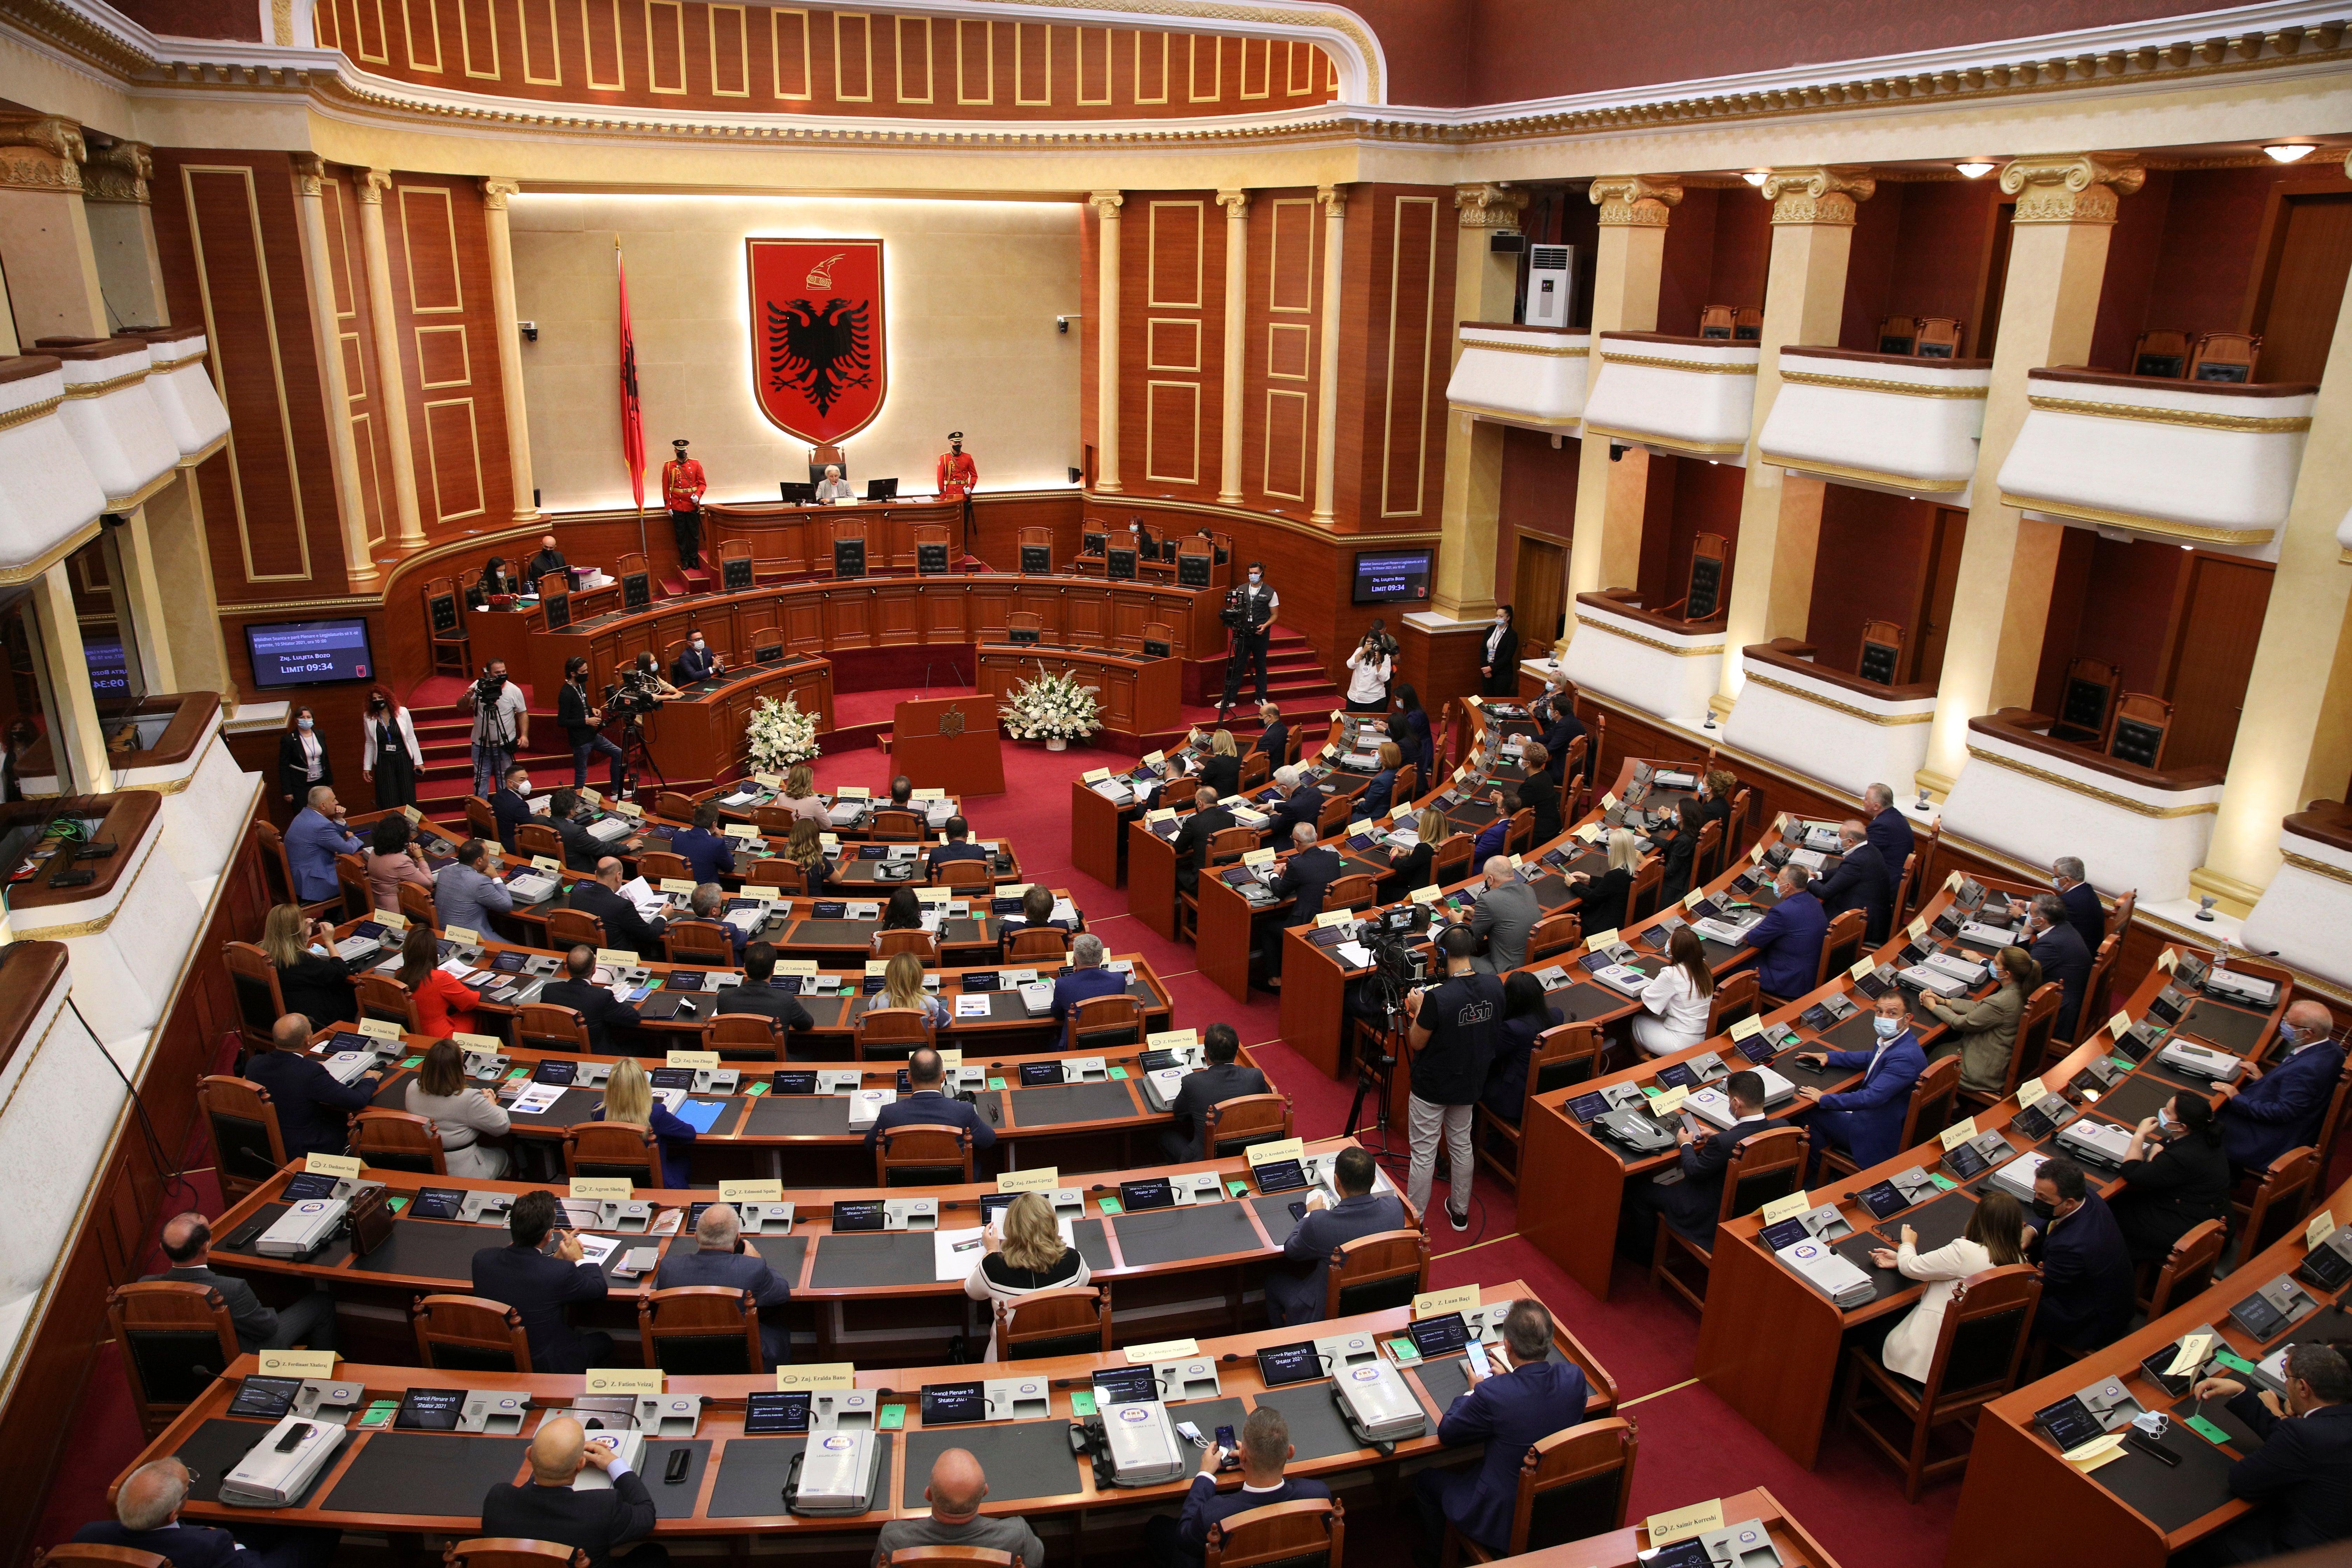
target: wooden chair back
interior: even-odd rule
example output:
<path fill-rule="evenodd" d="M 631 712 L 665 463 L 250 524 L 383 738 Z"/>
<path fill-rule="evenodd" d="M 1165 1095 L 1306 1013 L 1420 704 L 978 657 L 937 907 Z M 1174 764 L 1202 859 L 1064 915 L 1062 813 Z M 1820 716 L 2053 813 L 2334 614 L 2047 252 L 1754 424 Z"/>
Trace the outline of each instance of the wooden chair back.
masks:
<path fill-rule="evenodd" d="M 886 807 L 876 810 L 868 827 L 869 837 L 874 841 L 890 843 L 920 843 L 926 836 L 927 817 L 919 812 Z"/>
<path fill-rule="evenodd" d="M 1007 636 L 1016 641 L 1024 640 L 1020 634 L 1027 634 L 1026 640 L 1035 642 L 1042 634 L 1042 617 L 1034 612 L 1013 611 L 1006 615 Z"/>
<path fill-rule="evenodd" d="M 1878 325 L 1878 353 L 1907 356 L 1912 354 L 1916 342 L 1917 324 L 1916 318 L 1908 316 L 1888 316 L 1882 319 Z"/>
<path fill-rule="evenodd" d="M 751 885 L 773 888 L 788 892 L 804 891 L 805 884 L 803 868 L 797 863 L 781 855 L 751 861 L 744 879 Z"/>
<path fill-rule="evenodd" d="M 1210 1524 L 1203 1554 L 1204 1568 L 1341 1568 L 1344 1548 L 1344 1504 L 1337 1499 L 1306 1499 L 1245 1510 Z"/>
<path fill-rule="evenodd" d="M 650 1290 L 637 1297 L 637 1314 L 645 1366 L 659 1368 L 670 1375 L 746 1375 L 766 1372 L 756 1302 L 750 1291 L 735 1287 L 698 1286 Z"/>
<path fill-rule="evenodd" d="M 527 857 L 542 857 L 562 862 L 565 853 L 560 837 L 550 825 L 525 822 L 518 824 L 513 830 L 513 843 L 507 847 L 510 852 Z"/>
<path fill-rule="evenodd" d="M 1702 824 L 1693 852 L 1690 886 L 1698 888 L 1720 874 L 1724 841 L 1722 822 L 1711 817 Z"/>
<path fill-rule="evenodd" d="M 2057 982 L 2045 982 L 2028 995 L 2021 1012 L 2017 1043 L 2007 1080 L 2007 1091 L 2013 1091 L 2026 1064 L 2032 1063 L 2037 1073 L 2067 1049 L 2053 1037 L 2058 1011 L 2063 1000 L 2063 986 Z"/>
<path fill-rule="evenodd" d="M 783 1059 L 784 1035 L 777 1021 L 765 1014 L 721 1013 L 711 1020 L 707 1047 L 717 1051 L 723 1060 L 738 1060 L 780 1062 Z"/>
<path fill-rule="evenodd" d="M 2120 684 L 2121 673 L 2119 667 L 2094 658 L 2078 657 L 2069 660 L 2059 705 L 2059 710 L 2048 732 L 2052 739 L 2105 747 L 2111 706 Z"/>
<path fill-rule="evenodd" d="M 1526 952 L 1527 963 L 1531 965 L 1549 956 L 1580 949 L 1582 941 L 1580 913 L 1573 908 L 1539 918 L 1530 930 Z"/>
<path fill-rule="evenodd" d="M 1923 317 L 1918 320 L 1918 331 L 1913 352 L 1915 358 L 1950 359 L 1957 356 L 1963 338 L 1965 323 L 1957 319 Z"/>
<path fill-rule="evenodd" d="M 1113 1349 L 1112 1315 L 1108 1289 L 1097 1286 L 1041 1289 L 1011 1300 L 998 1300 L 993 1310 L 997 1359 L 1012 1360 L 1104 1353 Z"/>
<path fill-rule="evenodd" d="M 365 972 L 352 975 L 361 1021 L 374 1020 L 394 1023 L 409 1034 L 422 1034 L 424 1030 L 414 995 L 407 987 L 392 976 Z"/>
<path fill-rule="evenodd" d="M 365 877 L 362 856 L 356 852 L 335 856 L 334 869 L 341 904 L 341 918 L 346 921 L 365 919 L 373 913 L 374 906 L 373 893 Z"/>
<path fill-rule="evenodd" d="M 2077 1043 L 2105 1026 L 2105 1020 L 2113 1016 L 2104 1005 L 2120 949 L 2121 934 L 2119 930 L 2103 938 L 2096 948 L 2085 977 L 2082 1003 L 2078 1011 Z"/>
<path fill-rule="evenodd" d="M 172 1568 L 169 1560 L 156 1553 L 134 1549 L 89 1543 L 68 1542 L 56 1545 L 37 1554 L 34 1561 L 35 1568 L 95 1568 L 99 1565 L 107 1565 L 110 1568 Z"/>
<path fill-rule="evenodd" d="M 277 1019 L 289 1013 L 275 966 L 257 944 L 241 942 L 224 942 L 223 952 L 236 1006 L 241 1037 L 250 1046 L 268 1042 Z"/>
<path fill-rule="evenodd" d="M 413 882 L 402 881 L 394 887 L 399 911 L 412 922 L 431 929 L 439 926 L 438 911 L 430 890 Z"/>
<path fill-rule="evenodd" d="M 2186 377 L 2191 382 L 2247 384 L 2252 382 L 2263 339 L 2260 335 L 2229 331 L 2200 333 L 2190 356 Z"/>
<path fill-rule="evenodd" d="M 1236 861 L 1244 853 L 1258 847 L 1258 831 L 1251 827 L 1237 826 L 1218 830 L 1212 834 L 1207 847 L 1207 863 L 1213 866 Z"/>
<path fill-rule="evenodd" d="M 2181 380 L 2185 375 L 2191 344 L 2189 333 L 2176 329 L 2151 329 L 2137 334 L 2133 353 L 2133 374 L 2139 376 Z"/>
<path fill-rule="evenodd" d="M 889 1127 L 882 1131 L 875 1147 L 875 1181 L 881 1186 L 938 1185 L 973 1181 L 972 1139 L 968 1130 L 955 1125 L 914 1123 Z"/>
<path fill-rule="evenodd" d="M 636 858 L 638 872 L 649 882 L 657 884 L 663 879 L 693 880 L 692 868 L 684 857 L 669 851 L 640 850 Z"/>
<path fill-rule="evenodd" d="M 1323 908 L 1326 912 L 1342 910 L 1353 911 L 1367 908 L 1375 901 L 1375 879 L 1369 873 L 1355 873 L 1337 879 L 1326 888 Z"/>
<path fill-rule="evenodd" d="M 754 805 L 751 814 L 753 826 L 763 837 L 789 837 L 797 815 L 792 809 L 776 804 Z"/>
<path fill-rule="evenodd" d="M 1350 798 L 1343 795 L 1334 795 L 1327 800 L 1318 814 L 1317 826 L 1318 837 L 1328 838 L 1339 832 L 1348 821 L 1353 802 Z"/>
<path fill-rule="evenodd" d="M 1236 1097 L 1214 1103 L 1205 1114 L 1204 1144 L 1211 1159 L 1224 1159 L 1239 1153 L 1253 1144 L 1283 1140 L 1292 1136 L 1292 1109 L 1289 1098 L 1274 1092 Z"/>
<path fill-rule="evenodd" d="M 452 578 L 445 576 L 428 580 L 422 589 L 425 621 L 427 630 L 434 671 L 464 677 L 472 673 L 468 637 L 464 616 L 464 597 Z"/>
<path fill-rule="evenodd" d="M 1730 305 L 1710 305 L 1703 306 L 1700 313 L 1699 336 L 1704 339 L 1730 340 L 1733 334 L 1736 311 Z"/>
<path fill-rule="evenodd" d="M 1624 1528 L 1638 1444 L 1633 1421 L 1621 1416 L 1581 1422 L 1541 1439 L 1529 1448 L 1519 1468 L 1507 1554 L 1516 1555 L 1563 1545 Z"/>
<path fill-rule="evenodd" d="M 1401 808 L 1419 793 L 1419 768 L 1417 763 L 1406 763 L 1400 765 L 1393 776 L 1390 798 L 1393 807 Z"/>
<path fill-rule="evenodd" d="M 1936 1349 L 1924 1384 L 1924 1405 L 1932 1409 L 1939 1401 L 1983 1394 L 2014 1386 L 2023 1360 L 2041 1289 L 2039 1272 L 2031 1265 L 2017 1264 L 1987 1270 L 1965 1280 L 1948 1302 Z"/>
<path fill-rule="evenodd" d="M 1656 914 L 1663 889 L 1664 856 L 1654 852 L 1642 858 L 1638 863 L 1629 885 L 1624 922 L 1629 926 Z"/>
<path fill-rule="evenodd" d="M 373 1107 L 354 1112 L 350 1121 L 352 1152 L 370 1167 L 447 1176 L 447 1170 L 443 1142 L 436 1124 L 429 1118 L 390 1109 Z"/>
<path fill-rule="evenodd" d="M 581 944 L 598 950 L 608 947 L 610 942 L 602 920 L 583 910 L 568 908 L 549 910 L 545 917 L 551 946 L 560 952 Z"/>
<path fill-rule="evenodd" d="M 257 1083 L 236 1077 L 204 1076 L 197 1079 L 196 1100 L 214 1147 L 224 1195 L 235 1201 L 281 1170 L 288 1162 L 278 1116 L 268 1091 Z"/>
<path fill-rule="evenodd" d="M 1534 815 L 1532 808 L 1523 807 L 1510 816 L 1504 843 L 1504 854 L 1524 854 L 1532 847 Z"/>
<path fill-rule="evenodd" d="M 994 873 L 990 861 L 966 858 L 941 862 L 929 877 L 929 885 L 968 889 L 989 889 L 994 885 Z"/>
<path fill-rule="evenodd" d="M 1763 313 L 1761 307 L 1742 306 L 1735 308 L 1732 337 L 1735 342 L 1756 342 L 1760 340 Z"/>
<path fill-rule="evenodd" d="M 585 1551 L 550 1542 L 520 1538 L 497 1538 L 484 1537 L 452 1542 L 443 1552 L 444 1568 L 587 1568 L 589 1558 Z"/>
<path fill-rule="evenodd" d="M 919 929 L 898 929 L 877 932 L 875 952 L 878 957 L 887 958 L 904 952 L 912 953 L 927 965 L 936 965 L 940 961 L 937 942 L 930 933 Z"/>
<path fill-rule="evenodd" d="M 1899 624 L 1881 619 L 1866 619 L 1863 626 L 1856 673 L 1861 679 L 1887 686 L 1896 685 L 1902 670 L 1906 637 L 1905 630 Z"/>
<path fill-rule="evenodd" d="M 1071 1049 L 1084 1053 L 1142 1042 L 1144 1016 L 1140 1003 L 1131 995 L 1108 994 L 1084 999 L 1070 1014 Z"/>
<path fill-rule="evenodd" d="M 2173 718 L 2173 704 L 2160 698 L 2147 693 L 2128 692 L 2122 695 L 2116 704 L 2105 751 L 2110 757 L 2151 769 L 2160 769 Z"/>
<path fill-rule="evenodd" d="M 664 1186 L 657 1142 L 647 1124 L 615 1121 L 576 1122 L 565 1131 L 562 1142 L 566 1174 L 572 1177 L 626 1177 L 640 1188 Z"/>
<path fill-rule="evenodd" d="M 934 1045 L 936 1032 L 925 1009 L 920 1007 L 867 1007 L 853 1023 L 853 1058 L 857 1060 L 904 1061 L 919 1048 Z"/>
<path fill-rule="evenodd" d="M 1253 750 L 1243 760 L 1238 780 L 1239 788 L 1245 793 L 1265 784 L 1272 770 L 1272 761 L 1265 752 Z M 1395 798 L 1403 799 L 1405 792 L 1401 789 L 1395 792 Z"/>
<path fill-rule="evenodd" d="M 1709 998 L 1710 1005 L 1707 1026 L 1708 1035 L 1711 1038 L 1757 1011 L 1759 988 L 1755 971 L 1751 968 L 1717 977 Z"/>
<path fill-rule="evenodd" d="M 1907 1102 L 1904 1129 L 1899 1147 L 1908 1148 L 1958 1120 L 1955 1102 L 1958 1086 L 1960 1059 L 1957 1053 L 1933 1060 L 1915 1080 Z"/>
<path fill-rule="evenodd" d="M 2298 1225 L 2312 1205 L 2315 1185 L 2320 1174 L 2316 1148 L 2307 1145 L 2281 1153 L 2263 1174 L 2248 1208 L 2239 1256 L 2252 1258 Z"/>
<path fill-rule="evenodd" d="M 1056 963 L 1067 956 L 1069 934 L 1056 927 L 1027 927 L 1013 933 L 1008 948 L 1008 957 L 1017 964 L 1029 960 L 1053 961 Z"/>
<path fill-rule="evenodd" d="M 1708 532 L 1695 535 L 1685 596 L 1658 613 L 1664 615 L 1678 615 L 1688 623 L 1707 622 L 1722 615 L 1729 585 L 1731 546 L 1725 537 Z"/>
<path fill-rule="evenodd" d="M 1448 886 L 1467 878 L 1475 843 L 1474 837 L 1466 833 L 1454 833 L 1440 842 L 1433 853 L 1430 869 L 1431 884 L 1440 886 Z"/>
<path fill-rule="evenodd" d="M 572 1007 L 535 1001 L 518 1009 L 516 1019 L 516 1043 L 519 1048 L 560 1053 L 585 1053 L 593 1047 L 583 1016 Z"/>
<path fill-rule="evenodd" d="M 154 1436 L 202 1394 L 240 1353 L 232 1316 L 217 1288 L 186 1281 L 153 1281 L 116 1286 L 107 1296 L 106 1315 L 130 1384 L 134 1408 L 146 1436 Z"/>
<path fill-rule="evenodd" d="M 263 821 L 256 824 L 256 833 L 260 844 L 263 873 L 272 904 L 292 902 L 304 905 L 309 913 L 324 913 L 299 896 L 282 836 L 272 824 Z"/>
<path fill-rule="evenodd" d="M 409 1310 L 420 1364 L 427 1369 L 528 1374 L 532 1369 L 527 1334 L 516 1308 L 488 1299 L 459 1294 L 431 1294 L 413 1299 Z"/>
<path fill-rule="evenodd" d="M 665 928 L 663 940 L 667 960 L 673 964 L 729 968 L 733 960 L 732 941 L 728 931 L 719 925 L 698 920 L 677 921 Z"/>
<path fill-rule="evenodd" d="M 2163 1316 L 2177 1300 L 2184 1301 L 2210 1288 L 2228 1236 L 2219 1219 L 2209 1219 L 2194 1226 L 2175 1241 L 2155 1278 L 2147 1304 L 2148 1321 Z"/>
<path fill-rule="evenodd" d="M 1329 1256 L 1323 1315 L 1325 1320 L 1411 1306 L 1414 1295 L 1427 1289 L 1431 1247 L 1425 1231 L 1415 1226 L 1365 1236 L 1340 1245 Z"/>
<path fill-rule="evenodd" d="M 1820 963 L 1813 984 L 1819 987 L 1830 975 L 1846 971 L 1857 961 L 1864 938 L 1864 915 L 1863 910 L 1855 909 L 1843 911 L 1831 920 L 1824 938 Z"/>
<path fill-rule="evenodd" d="M 1720 1223 L 1754 1212 L 1774 1199 L 1790 1194 L 1803 1185 L 1809 1140 L 1807 1131 L 1799 1126 L 1771 1129 L 1746 1139 L 1736 1150 L 1726 1166 L 1717 1218 Z"/>
<path fill-rule="evenodd" d="M 678 791 L 661 790 L 656 793 L 655 814 L 663 818 L 678 822 L 690 822 L 697 804 L 694 796 Z"/>

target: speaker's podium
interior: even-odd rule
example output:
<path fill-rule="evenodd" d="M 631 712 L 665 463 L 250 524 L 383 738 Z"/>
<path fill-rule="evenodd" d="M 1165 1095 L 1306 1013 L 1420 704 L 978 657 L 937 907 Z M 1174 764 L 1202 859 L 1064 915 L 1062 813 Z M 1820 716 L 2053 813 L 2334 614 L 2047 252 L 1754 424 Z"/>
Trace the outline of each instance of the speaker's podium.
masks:
<path fill-rule="evenodd" d="M 984 692 L 960 697 L 900 702 L 894 711 L 892 751 L 894 771 L 919 788 L 940 787 L 960 795 L 1004 793 L 996 699 Z"/>

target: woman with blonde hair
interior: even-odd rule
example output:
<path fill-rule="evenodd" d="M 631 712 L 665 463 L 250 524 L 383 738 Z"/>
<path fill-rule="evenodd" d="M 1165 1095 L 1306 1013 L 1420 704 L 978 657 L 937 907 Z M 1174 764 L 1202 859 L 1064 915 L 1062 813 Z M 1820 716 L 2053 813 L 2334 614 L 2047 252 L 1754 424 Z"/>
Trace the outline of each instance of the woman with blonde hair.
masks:
<path fill-rule="evenodd" d="M 1018 1195 L 984 1231 L 985 1253 L 965 1281 L 966 1295 L 976 1300 L 1013 1303 L 1034 1291 L 1086 1286 L 1089 1278 L 1087 1265 L 1077 1248 L 1064 1241 L 1047 1198 L 1043 1193 L 1028 1192 Z M 985 1361 L 997 1360 L 997 1349 L 992 1328 Z"/>
<path fill-rule="evenodd" d="M 658 1139 L 661 1184 L 665 1188 L 682 1189 L 688 1185 L 689 1146 L 697 1137 L 697 1129 L 655 1100 L 647 1077 L 636 1058 L 625 1056 L 616 1060 L 605 1088 L 602 1103 L 592 1111 L 592 1119 L 648 1127 Z"/>
<path fill-rule="evenodd" d="M 815 790 L 813 767 L 807 762 L 793 764 L 786 775 L 775 805 L 787 809 L 797 818 L 823 826 L 829 825 L 829 808 Z"/>
<path fill-rule="evenodd" d="M 784 858 L 802 867 L 805 890 L 812 894 L 822 891 L 831 880 L 834 867 L 825 855 L 817 821 L 803 816 L 795 820 L 784 851 Z"/>
<path fill-rule="evenodd" d="M 281 998 L 289 1012 L 306 1016 L 314 1030 L 340 1021 L 356 1021 L 358 1015 L 348 963 L 332 952 L 333 927 L 326 921 L 309 921 L 299 902 L 275 905 L 268 914 L 259 945 L 278 973 Z"/>
<path fill-rule="evenodd" d="M 493 1088 L 468 1088 L 465 1078 L 462 1050 L 445 1037 L 427 1049 L 416 1075 L 405 1088 L 404 1108 L 409 1113 L 431 1120 L 441 1139 L 447 1175 L 496 1180 L 509 1169 L 509 1152 L 503 1148 L 481 1143 L 483 1138 L 507 1135 L 510 1130 L 509 1113 L 497 1103 Z"/>
<path fill-rule="evenodd" d="M 952 1006 L 928 992 L 924 984 L 925 971 L 921 961 L 912 953 L 903 952 L 893 955 L 886 964 L 883 989 L 875 1005 L 891 1008 L 920 1009 L 934 1029 L 945 1030 L 952 1024 Z"/>
<path fill-rule="evenodd" d="M 1208 754 L 1202 759 L 1199 779 L 1203 786 L 1213 788 L 1221 797 L 1238 792 L 1241 760 L 1237 745 L 1230 731 L 1219 728 L 1210 739 Z"/>
<path fill-rule="evenodd" d="M 1622 926 L 1631 882 L 1641 858 L 1635 834 L 1622 826 L 1611 831 L 1607 839 L 1608 869 L 1597 877 L 1583 871 L 1570 871 L 1564 879 L 1581 892 L 1569 906 L 1580 910 L 1582 930 L 1593 934 Z"/>
<path fill-rule="evenodd" d="M 1393 900 L 1430 884 L 1432 863 L 1435 847 L 1450 836 L 1450 828 L 1443 810 L 1432 805 L 1422 810 L 1414 825 L 1415 843 L 1409 850 L 1391 845 L 1388 852 L 1394 869 L 1382 878 L 1379 895 L 1384 900 Z"/>

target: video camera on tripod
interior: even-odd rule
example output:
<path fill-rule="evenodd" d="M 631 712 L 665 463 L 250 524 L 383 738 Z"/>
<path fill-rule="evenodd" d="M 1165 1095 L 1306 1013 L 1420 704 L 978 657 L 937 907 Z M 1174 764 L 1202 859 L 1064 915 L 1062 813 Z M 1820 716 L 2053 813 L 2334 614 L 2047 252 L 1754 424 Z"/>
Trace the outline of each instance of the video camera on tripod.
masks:
<path fill-rule="evenodd" d="M 1244 591 L 1238 586 L 1229 590 L 1223 605 L 1219 613 L 1219 619 L 1224 626 L 1236 630 L 1244 630 L 1249 627 L 1249 613 Z"/>
<path fill-rule="evenodd" d="M 665 700 L 655 692 L 651 678 L 640 669 L 630 668 L 622 671 L 617 684 L 607 684 L 604 693 L 605 708 L 608 716 L 616 716 L 632 724 L 662 707 Z"/>

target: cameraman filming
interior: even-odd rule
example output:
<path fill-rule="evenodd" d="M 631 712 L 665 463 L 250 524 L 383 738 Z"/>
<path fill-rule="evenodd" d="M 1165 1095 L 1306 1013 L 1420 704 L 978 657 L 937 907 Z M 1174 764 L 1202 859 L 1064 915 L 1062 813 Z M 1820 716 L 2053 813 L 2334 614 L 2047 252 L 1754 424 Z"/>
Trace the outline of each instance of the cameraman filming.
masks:
<path fill-rule="evenodd" d="M 1219 619 L 1231 629 L 1223 689 L 1218 706 L 1218 719 L 1221 723 L 1226 711 L 1235 705 L 1245 669 L 1255 668 L 1256 700 L 1262 704 L 1266 700 L 1267 663 L 1270 627 L 1279 609 L 1278 595 L 1266 584 L 1261 562 L 1253 562 L 1248 564 L 1246 583 L 1233 587 Z"/>
<path fill-rule="evenodd" d="M 484 667 L 483 675 L 464 693 L 459 705 L 476 717 L 471 736 L 473 793 L 487 800 L 516 754 L 528 746 L 529 717 L 520 688 L 509 680 L 505 661 L 494 658 Z"/>
<path fill-rule="evenodd" d="M 583 656 L 573 656 L 564 666 L 564 682 L 558 694 L 557 721 L 563 730 L 572 751 L 574 767 L 573 789 L 585 787 L 590 756 L 600 752 L 609 759 L 609 784 L 611 793 L 619 795 L 625 787 L 625 757 L 622 750 L 600 731 L 609 715 L 605 709 L 592 704 L 588 690 L 589 660 Z"/>

